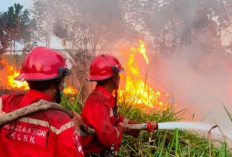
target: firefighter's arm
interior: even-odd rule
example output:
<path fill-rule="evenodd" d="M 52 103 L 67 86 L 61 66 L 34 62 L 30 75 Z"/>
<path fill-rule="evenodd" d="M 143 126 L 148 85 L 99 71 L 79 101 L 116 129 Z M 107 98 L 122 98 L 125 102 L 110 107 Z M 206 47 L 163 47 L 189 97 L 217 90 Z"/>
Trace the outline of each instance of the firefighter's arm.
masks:
<path fill-rule="evenodd" d="M 72 121 L 74 122 L 74 134 L 80 135 L 80 128 L 82 123 L 82 119 L 80 115 L 78 114 L 73 110 L 72 112 L 74 116 L 73 117 Z"/>
<path fill-rule="evenodd" d="M 138 124 L 140 123 L 131 120 L 127 118 L 122 116 L 123 115 L 119 115 L 118 123 L 121 122 L 125 124 Z M 130 135 L 134 137 L 138 137 L 140 133 L 141 130 L 137 129 L 131 129 L 127 128 L 125 132 L 125 134 Z M 159 127 L 158 126 L 156 122 L 149 121 L 147 122 L 146 123 L 147 127 L 148 126 L 147 130 L 149 131 L 151 130 L 155 130 Z"/>
<path fill-rule="evenodd" d="M 122 139 L 122 135 L 124 131 L 124 125 L 121 123 L 120 122 L 117 126 L 113 126 L 111 123 L 110 118 L 110 108 L 106 105 L 102 103 L 96 103 L 91 107 L 92 113 L 90 110 L 91 115 L 88 115 L 87 118 L 88 123 L 94 128 L 97 135 L 98 139 L 103 146 L 109 147 L 120 144 Z"/>
<path fill-rule="evenodd" d="M 56 149 L 55 156 L 58 157 L 66 156 L 75 157 L 83 157 L 84 155 L 82 147 L 80 142 L 79 133 L 81 122 L 81 120 L 80 115 L 74 112 L 73 111 L 74 116 L 73 119 L 70 119 L 68 115 L 62 115 L 63 119 L 67 119 L 67 123 L 66 121 L 59 129 L 60 130 L 57 135 Z"/>
<path fill-rule="evenodd" d="M 138 123 L 131 120 L 121 115 L 119 115 L 118 123 L 121 122 L 125 124 L 138 124 Z M 125 134 L 130 135 L 136 138 L 137 137 L 139 136 L 140 132 L 140 130 L 136 130 L 126 129 Z"/>
<path fill-rule="evenodd" d="M 72 128 L 67 129 L 59 134 L 57 140 L 56 145 L 55 156 L 58 157 L 68 156 L 73 157 L 82 157 L 84 156 L 82 146 L 81 146 L 78 134 L 74 134 L 74 126 L 70 127 Z"/>
<path fill-rule="evenodd" d="M 125 124 L 140 124 L 138 123 L 123 116 L 119 114 L 119 120 L 118 118 L 117 123 L 120 123 L 121 122 Z"/>

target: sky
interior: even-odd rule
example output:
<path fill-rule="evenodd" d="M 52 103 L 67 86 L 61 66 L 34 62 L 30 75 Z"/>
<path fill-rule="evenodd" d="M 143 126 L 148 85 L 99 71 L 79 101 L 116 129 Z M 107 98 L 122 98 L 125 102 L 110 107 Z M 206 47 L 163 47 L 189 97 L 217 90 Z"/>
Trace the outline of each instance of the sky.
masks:
<path fill-rule="evenodd" d="M 0 0 L 0 12 L 4 12 L 7 11 L 8 7 L 12 6 L 14 3 L 19 3 L 24 6 L 24 10 L 25 8 L 29 9 L 31 8 L 33 4 L 33 0 Z"/>
<path fill-rule="evenodd" d="M 15 3 L 19 3 L 24 6 L 24 9 L 31 9 L 33 6 L 33 0 L 0 0 L 0 12 L 4 12 L 8 10 L 8 7 L 12 6 Z M 229 36 L 227 32 L 223 37 L 222 40 L 222 44 L 224 45 L 228 45 L 232 43 L 232 39 L 230 34 Z M 58 38 L 53 37 L 51 43 L 51 47 L 57 47 L 57 45 L 60 49 L 61 48 L 60 45 L 60 40 L 56 39 Z M 232 27 L 231 27 L 226 30 L 232 32 Z"/>

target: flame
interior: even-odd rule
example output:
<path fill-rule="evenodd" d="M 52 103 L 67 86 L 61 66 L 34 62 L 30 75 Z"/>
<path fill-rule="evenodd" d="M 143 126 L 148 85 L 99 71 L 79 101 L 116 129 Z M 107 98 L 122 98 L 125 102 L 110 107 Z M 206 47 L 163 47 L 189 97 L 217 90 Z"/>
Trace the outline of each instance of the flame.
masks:
<path fill-rule="evenodd" d="M 147 64 L 149 63 L 148 58 L 146 54 L 145 44 L 142 40 L 138 41 L 140 42 L 140 44 L 138 48 L 138 52 L 141 53 L 145 60 Z"/>
<path fill-rule="evenodd" d="M 64 93 L 67 94 L 74 94 L 72 95 L 77 94 L 78 94 L 78 90 L 74 87 L 72 86 L 68 86 L 70 87 L 66 87 L 64 90 Z"/>
<path fill-rule="evenodd" d="M 14 66 L 7 63 L 6 60 L 2 59 L 1 58 L 0 65 L 2 66 L 0 71 L 0 82 L 1 88 L 9 89 L 13 89 L 28 90 L 29 88 L 27 82 L 23 82 L 14 80 L 14 78 L 20 74 L 20 72 L 16 70 L 16 68 Z"/>
<path fill-rule="evenodd" d="M 126 75 L 122 75 L 121 77 L 125 82 L 125 86 L 121 85 L 119 89 L 119 100 L 123 101 L 127 103 L 133 102 L 132 103 L 140 106 L 140 105 L 144 106 L 145 105 L 158 110 L 159 111 L 167 110 L 170 108 L 169 93 L 162 94 L 160 90 L 156 91 L 151 87 L 147 84 L 146 80 L 147 78 L 147 74 L 143 80 L 143 76 L 142 78 L 138 63 L 135 59 L 141 55 L 142 55 L 144 60 L 145 60 L 146 64 L 149 64 L 149 60 L 147 55 L 146 52 L 145 43 L 141 40 L 138 42 L 140 43 L 138 47 L 137 48 L 133 47 L 130 48 L 129 53 L 128 52 L 124 52 L 124 54 L 129 54 L 127 64 L 123 65 L 125 69 Z"/>
<path fill-rule="evenodd" d="M 15 67 L 6 62 L 7 61 L 3 59 L 0 61 L 0 65 L 2 65 L 2 67 L 0 67 L 0 87 L 6 89 L 13 89 L 28 90 L 29 88 L 27 82 L 23 82 L 14 80 L 14 78 L 18 76 L 20 73 L 21 72 L 17 71 Z M 67 94 L 77 94 L 78 92 L 78 90 L 74 88 L 76 87 L 69 86 L 64 89 L 64 93 Z"/>

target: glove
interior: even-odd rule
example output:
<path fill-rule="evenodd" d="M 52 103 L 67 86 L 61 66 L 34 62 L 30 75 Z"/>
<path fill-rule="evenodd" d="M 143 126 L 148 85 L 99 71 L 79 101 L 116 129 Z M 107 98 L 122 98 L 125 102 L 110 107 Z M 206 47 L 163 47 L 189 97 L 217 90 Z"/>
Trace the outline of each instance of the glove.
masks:
<path fill-rule="evenodd" d="M 74 123 L 74 127 L 75 129 L 74 128 L 74 133 L 78 133 L 76 134 L 80 135 L 80 128 L 82 123 L 82 119 L 80 115 L 74 111 L 72 111 L 73 115 L 74 115 L 73 119 L 72 119 Z"/>

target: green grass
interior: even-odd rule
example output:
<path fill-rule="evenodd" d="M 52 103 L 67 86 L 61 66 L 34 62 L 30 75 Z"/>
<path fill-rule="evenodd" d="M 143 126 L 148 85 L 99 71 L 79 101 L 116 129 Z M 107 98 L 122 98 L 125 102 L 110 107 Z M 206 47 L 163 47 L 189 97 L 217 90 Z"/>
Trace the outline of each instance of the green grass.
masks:
<path fill-rule="evenodd" d="M 159 157 L 166 157 L 175 156 L 186 157 L 184 156 L 191 157 L 211 157 L 209 156 L 216 157 L 227 157 L 232 156 L 227 149 L 227 146 L 225 142 L 221 142 L 221 147 L 217 148 L 212 145 L 207 139 L 203 138 L 196 134 L 193 134 L 187 131 L 182 131 L 177 129 L 175 130 L 159 130 L 155 132 L 150 132 L 142 131 L 138 139 L 128 136 L 124 136 L 121 148 L 119 154 L 121 157 L 125 156 L 132 157 L 130 156 Z M 169 121 L 177 121 L 181 119 L 172 109 L 162 112 L 155 114 L 147 114 L 136 108 L 131 106 L 120 105 L 120 112 L 127 117 L 137 120 L 139 122 L 144 122 L 148 120 L 160 122 Z M 185 110 L 181 111 L 184 112 Z"/>
<path fill-rule="evenodd" d="M 117 155 L 120 157 L 230 157 L 231 155 L 227 148 L 227 144 L 222 141 L 220 147 L 214 147 L 214 145 L 206 139 L 199 136 L 200 135 L 193 134 L 189 132 L 176 129 L 177 130 L 160 130 L 153 132 L 141 131 L 139 138 L 134 138 L 128 135 L 124 135 L 122 142 L 121 148 Z M 181 119 L 178 115 L 186 111 L 184 110 L 178 113 L 174 113 L 172 109 L 163 112 L 148 114 L 135 107 L 132 105 L 127 105 L 122 102 L 119 106 L 119 112 L 123 115 L 138 122 L 153 121 L 161 122 L 170 121 L 177 121 Z M 63 97 L 62 101 L 62 105 L 69 109 L 75 109 L 79 114 L 83 107 L 82 103 L 78 102 L 79 97 L 78 95 L 74 101 L 70 101 L 68 97 Z M 227 109 L 227 115 L 230 115 Z"/>

